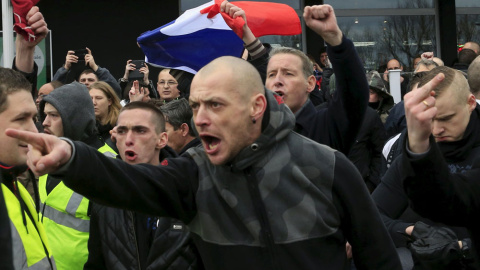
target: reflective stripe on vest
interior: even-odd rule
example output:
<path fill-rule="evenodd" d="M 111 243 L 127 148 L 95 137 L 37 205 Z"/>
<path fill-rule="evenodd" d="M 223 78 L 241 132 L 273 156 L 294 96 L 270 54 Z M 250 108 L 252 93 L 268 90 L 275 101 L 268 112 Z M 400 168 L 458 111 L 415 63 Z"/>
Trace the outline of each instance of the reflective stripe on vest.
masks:
<path fill-rule="evenodd" d="M 58 224 L 74 229 L 81 232 L 89 232 L 90 225 L 90 221 L 74 217 L 75 213 L 73 211 L 73 216 L 69 214 L 60 211 L 45 204 L 41 202 L 40 204 L 40 208 L 42 211 L 43 216 L 53 221 Z"/>
<path fill-rule="evenodd" d="M 52 252 L 56 259 L 56 264 L 58 269 L 81 270 L 88 258 L 88 243 L 90 224 L 90 218 L 88 215 L 89 200 L 83 196 L 75 192 L 66 186 L 63 181 L 59 182 L 47 196 L 46 185 L 49 175 L 44 175 L 39 178 L 40 211 L 41 218 L 48 236 Z M 110 157 L 115 157 L 116 153 L 109 147 L 106 144 L 97 150 Z"/>
<path fill-rule="evenodd" d="M 20 203 L 15 195 L 2 183 L 2 191 L 4 195 L 7 209 L 10 220 L 12 240 L 13 261 L 15 269 L 52 269 L 43 245 L 45 245 L 49 253 L 51 254 L 45 232 L 41 223 L 36 220 L 32 221 L 27 213 L 25 215 L 27 224 L 24 226 Z M 25 211 L 29 211 L 35 219 L 38 215 L 35 210 L 33 201 L 27 191 L 20 182 L 18 185 L 20 196 L 28 207 Z M 50 258 L 54 269 L 56 269 L 53 257 Z M 37 229 L 33 223 L 35 222 Z"/>

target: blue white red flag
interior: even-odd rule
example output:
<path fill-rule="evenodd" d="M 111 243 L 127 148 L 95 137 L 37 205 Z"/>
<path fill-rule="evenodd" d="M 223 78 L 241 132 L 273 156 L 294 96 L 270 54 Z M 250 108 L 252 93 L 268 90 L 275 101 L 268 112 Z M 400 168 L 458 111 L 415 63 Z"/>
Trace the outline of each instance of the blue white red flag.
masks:
<path fill-rule="evenodd" d="M 154 30 L 143 33 L 137 40 L 145 55 L 148 63 L 159 66 L 183 70 L 194 74 L 205 65 L 216 58 L 226 55 L 240 57 L 244 49 L 243 42 L 239 36 L 243 36 L 242 28 L 245 21 L 240 17 L 233 19 L 223 13 L 219 12 L 219 6 L 223 0 L 213 0 L 205 4 L 193 9 L 188 10 L 175 20 Z M 238 6 L 245 10 L 249 27 L 257 37 L 265 35 L 295 35 L 301 33 L 301 24 L 295 10 L 287 5 L 267 2 L 233 2 Z"/>
<path fill-rule="evenodd" d="M 176 20 L 158 28 L 155 30 L 146 32 L 139 37 L 137 41 L 146 56 L 146 62 L 155 65 L 183 70 L 194 74 L 201 68 L 217 57 L 228 55 L 237 56 L 241 56 L 243 49 L 243 42 L 230 28 L 220 14 L 210 19 L 207 18 L 208 14 L 200 14 L 201 10 L 210 6 L 215 3 L 212 1 L 196 8 L 188 10 Z"/>

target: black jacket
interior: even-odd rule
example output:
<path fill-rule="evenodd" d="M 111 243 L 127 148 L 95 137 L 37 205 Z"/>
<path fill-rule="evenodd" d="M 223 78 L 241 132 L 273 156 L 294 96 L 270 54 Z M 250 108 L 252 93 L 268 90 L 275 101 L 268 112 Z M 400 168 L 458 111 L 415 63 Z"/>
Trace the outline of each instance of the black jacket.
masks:
<path fill-rule="evenodd" d="M 317 110 L 311 101 L 307 100 L 306 104 L 296 113 L 296 125 L 294 131 L 311 139 L 319 143 L 327 145 L 347 155 L 354 143 L 361 126 L 368 103 L 369 89 L 363 66 L 357 54 L 352 42 L 344 36 L 341 44 L 337 46 L 329 46 L 327 49 L 328 56 L 332 63 L 333 69 L 336 76 L 336 91 L 325 109 Z"/>
<path fill-rule="evenodd" d="M 357 171 L 344 155 L 325 146 L 320 145 L 292 131 L 296 119 L 280 98 L 267 90 L 269 116 L 264 118 L 266 126 L 262 134 L 255 143 L 242 149 L 229 164 L 215 166 L 208 161 L 202 147 L 192 148 L 179 158 L 165 159 L 159 167 L 146 164 L 129 165 L 121 161 L 107 158 L 81 143 L 74 142 L 75 154 L 64 170 L 57 173 L 69 187 L 99 203 L 179 219 L 188 225 L 206 267 L 212 269 L 349 269 L 345 251 L 345 241 L 349 241 L 353 248 L 353 257 L 358 269 L 400 269 L 399 261 L 392 244 L 361 178 Z"/>
<path fill-rule="evenodd" d="M 0 261 L 2 265 L 2 269 L 8 270 L 13 269 L 12 241 L 11 234 L 10 221 L 6 207 L 3 193 L 0 189 L 0 250 Z M 4 181 L 2 176 L 4 172 L 4 169 L 2 165 L 0 165 L 0 185 Z"/>
<path fill-rule="evenodd" d="M 89 256 L 84 268 L 89 270 L 98 269 L 129 269 L 143 270 L 148 269 L 178 269 L 182 270 L 195 269 L 204 269 L 187 227 L 180 221 L 166 217 L 157 218 L 151 215 L 110 207 L 95 203 L 91 203 L 90 237 L 88 243 Z M 176 155 L 171 148 L 167 147 L 160 152 L 160 160 L 169 157 L 175 157 Z"/>
<path fill-rule="evenodd" d="M 430 137 L 430 150 L 419 157 L 411 157 L 406 151 L 406 146 L 404 142 L 404 149 L 405 149 L 398 165 L 401 175 L 406 193 L 411 201 L 413 209 L 422 215 L 436 221 L 445 223 L 454 226 L 465 226 L 471 234 L 478 267 L 479 267 L 480 249 L 480 184 L 479 180 L 480 174 L 480 160 L 477 156 L 473 161 L 472 167 L 469 171 L 457 173 L 451 173 L 450 169 L 433 137 Z"/>
<path fill-rule="evenodd" d="M 348 157 L 354 164 L 360 172 L 371 193 L 381 181 L 380 172 L 381 174 L 382 158 L 382 149 L 386 138 L 385 133 L 385 129 L 378 114 L 372 108 L 368 107 L 366 111 L 364 120 L 356 139 L 356 140 L 349 153 Z"/>
<path fill-rule="evenodd" d="M 422 179 L 421 177 L 416 178 L 411 174 L 416 174 L 424 176 L 425 172 L 429 172 L 436 177 L 441 173 L 443 178 L 447 175 L 455 173 L 467 176 L 480 158 L 480 138 L 478 135 L 480 132 L 480 108 L 477 106 L 470 116 L 470 120 L 462 139 L 454 142 L 448 142 L 434 143 L 434 148 L 440 150 L 435 152 L 438 157 L 431 161 L 424 163 L 421 174 L 418 170 L 412 171 L 411 165 L 406 166 L 401 164 L 406 160 L 405 153 L 405 145 L 408 138 L 408 133 L 404 132 L 392 147 L 395 152 L 390 158 L 394 160 L 391 166 L 387 171 L 380 184 L 372 195 L 387 228 L 392 238 L 397 246 L 405 246 L 408 240 L 400 234 L 409 226 L 419 221 L 436 226 L 446 226 L 447 223 L 456 234 L 458 239 L 469 238 L 471 236 L 467 230 L 469 223 L 463 224 L 451 215 L 440 219 L 439 213 L 447 212 L 451 209 L 451 205 L 443 205 L 436 200 L 432 199 L 437 195 L 432 182 L 428 182 L 431 194 L 421 199 L 422 203 L 426 203 L 426 205 L 413 204 L 413 210 L 421 209 L 418 211 L 412 211 L 408 198 L 403 185 L 409 186 L 405 180 L 409 178 Z M 426 207 L 433 203 L 439 208 L 434 211 L 438 213 L 434 215 L 425 211 Z M 433 165 L 429 162 L 435 162 L 436 173 L 432 173 L 430 167 Z M 419 196 L 414 189 L 406 189 L 414 194 L 416 198 Z M 438 164 L 444 164 L 445 168 L 440 169 Z M 418 182 L 414 182 L 416 186 L 421 186 Z M 445 224 L 435 223 L 436 222 L 443 222 Z M 468 190 L 461 191 L 468 193 Z M 433 221 L 427 218 L 431 218 L 435 221 Z M 415 164 L 416 162 L 409 161 Z"/>

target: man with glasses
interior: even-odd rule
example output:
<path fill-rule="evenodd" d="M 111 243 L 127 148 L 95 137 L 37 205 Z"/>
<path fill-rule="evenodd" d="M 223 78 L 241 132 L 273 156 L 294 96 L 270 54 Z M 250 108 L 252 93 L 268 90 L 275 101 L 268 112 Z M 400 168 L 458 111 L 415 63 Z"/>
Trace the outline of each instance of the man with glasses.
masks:
<path fill-rule="evenodd" d="M 190 90 L 190 86 L 193 76 L 194 75 L 184 71 L 173 69 L 164 69 L 158 74 L 157 90 L 161 101 L 165 103 L 178 99 L 182 97 L 188 99 L 189 94 Z"/>

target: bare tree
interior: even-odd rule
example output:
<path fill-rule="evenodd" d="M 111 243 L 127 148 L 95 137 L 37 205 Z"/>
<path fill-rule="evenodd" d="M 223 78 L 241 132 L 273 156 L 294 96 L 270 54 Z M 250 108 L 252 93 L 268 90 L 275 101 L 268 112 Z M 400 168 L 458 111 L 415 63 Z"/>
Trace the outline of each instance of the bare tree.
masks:
<path fill-rule="evenodd" d="M 385 50 L 392 55 L 392 57 L 400 61 L 404 66 L 411 67 L 414 58 L 421 53 L 425 51 L 432 51 L 435 46 L 435 25 L 434 16 L 386 16 L 385 19 L 386 22 L 383 28 L 383 35 L 378 41 L 381 48 Z M 432 7 L 431 1 L 425 0 L 405 0 L 398 3 L 398 8 L 408 8 L 412 9 L 417 8 L 428 8 Z"/>
<path fill-rule="evenodd" d="M 476 25 L 476 21 L 478 21 L 479 15 L 467 14 L 464 15 L 458 15 L 457 18 L 457 39 L 459 43 L 464 43 L 470 41 L 474 41 L 479 42 L 479 37 L 478 30 Z"/>

